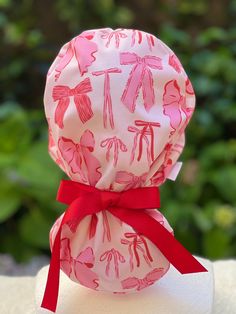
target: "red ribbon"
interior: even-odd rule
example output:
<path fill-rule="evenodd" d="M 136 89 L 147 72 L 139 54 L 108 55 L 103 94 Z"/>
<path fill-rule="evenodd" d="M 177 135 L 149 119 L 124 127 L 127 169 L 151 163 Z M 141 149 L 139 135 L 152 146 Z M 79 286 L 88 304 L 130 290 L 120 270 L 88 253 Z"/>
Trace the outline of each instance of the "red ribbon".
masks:
<path fill-rule="evenodd" d="M 118 192 L 103 191 L 91 186 L 82 184 L 72 181 L 62 180 L 58 191 L 57 200 L 61 202 L 69 205 L 64 215 L 56 236 L 52 250 L 52 254 L 45 291 L 41 307 L 55 312 L 56 310 L 59 289 L 60 267 L 60 248 L 61 232 L 63 224 L 74 224 L 78 225 L 81 220 L 88 215 L 92 215 L 104 210 L 106 210 L 119 219 L 134 228 L 137 233 L 143 235 L 153 242 L 162 253 L 175 268 L 182 274 L 202 272 L 207 271 L 172 235 L 167 229 L 147 213 L 143 209 L 154 209 L 160 207 L 159 189 L 156 187 L 148 187 L 131 189 L 126 191 Z"/>

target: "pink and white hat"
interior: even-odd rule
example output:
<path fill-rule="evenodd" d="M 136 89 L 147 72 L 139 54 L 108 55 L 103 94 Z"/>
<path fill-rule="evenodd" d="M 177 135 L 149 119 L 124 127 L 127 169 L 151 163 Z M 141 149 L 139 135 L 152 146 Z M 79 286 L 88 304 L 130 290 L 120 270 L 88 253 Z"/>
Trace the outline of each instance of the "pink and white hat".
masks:
<path fill-rule="evenodd" d="M 46 290 L 42 306 L 55 312 L 59 281 L 59 268 L 74 281 L 92 289 L 123 293 L 139 291 L 154 283 L 166 274 L 171 263 L 182 273 L 206 271 L 174 237 L 172 228 L 159 210 L 159 187 L 167 179 L 175 180 L 181 165 L 178 160 L 185 143 L 184 131 L 192 115 L 195 105 L 195 95 L 191 84 L 179 60 L 171 49 L 153 35 L 138 30 L 105 28 L 86 31 L 74 38 L 63 46 L 48 72 L 44 98 L 45 112 L 49 127 L 49 154 L 71 180 L 62 182 L 58 194 L 58 200 L 69 205 L 65 213 L 58 218 L 50 232 L 50 241 L 52 257 Z"/>

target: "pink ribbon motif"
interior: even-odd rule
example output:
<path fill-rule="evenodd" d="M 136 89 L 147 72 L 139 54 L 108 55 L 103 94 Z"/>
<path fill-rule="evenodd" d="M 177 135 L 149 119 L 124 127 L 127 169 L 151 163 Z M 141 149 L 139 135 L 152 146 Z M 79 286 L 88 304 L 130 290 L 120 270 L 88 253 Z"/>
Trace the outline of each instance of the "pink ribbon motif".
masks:
<path fill-rule="evenodd" d="M 140 258 L 138 252 L 139 251 L 142 253 L 145 260 L 147 264 L 151 267 L 151 262 L 153 262 L 152 256 L 151 255 L 146 241 L 144 237 L 135 233 L 125 233 L 124 236 L 128 239 L 121 239 L 121 243 L 127 245 L 128 245 L 128 249 L 130 257 L 130 271 L 132 272 L 134 268 L 134 266 L 133 259 L 135 255 L 136 261 L 136 266 L 139 267 L 140 265 Z M 131 241 L 127 240 L 131 238 Z M 142 246 L 143 244 L 144 248 Z"/>
<path fill-rule="evenodd" d="M 120 39 L 128 37 L 127 36 L 123 31 L 123 29 L 118 29 L 113 31 L 105 30 L 101 30 L 102 33 L 101 38 L 104 39 L 108 39 L 106 45 L 106 47 L 109 47 L 111 41 L 114 36 L 115 40 L 115 47 L 118 48 L 119 48 L 120 43 Z"/>
<path fill-rule="evenodd" d="M 52 129 L 50 125 L 50 118 L 46 118 L 48 123 L 48 150 L 50 155 L 55 161 L 63 171 L 65 171 L 65 167 L 63 162 L 60 156 L 56 147 L 52 132 Z"/>
<path fill-rule="evenodd" d="M 101 165 L 97 158 L 92 154 L 95 145 L 94 136 L 92 132 L 87 129 L 82 135 L 79 143 L 75 143 L 70 139 L 64 137 L 60 137 L 58 143 L 58 147 L 60 151 L 61 155 L 63 159 L 68 165 L 72 173 L 80 175 L 82 181 L 90 185 L 95 186 L 98 181 L 102 176 L 99 170 Z"/>
<path fill-rule="evenodd" d="M 134 277 L 130 277 L 126 279 L 121 282 L 123 289 L 131 289 L 137 287 L 137 291 L 139 291 L 151 285 L 156 281 L 161 278 L 164 274 L 164 269 L 162 268 L 155 268 L 154 270 L 150 272 L 142 279 L 141 279 Z"/>
<path fill-rule="evenodd" d="M 139 153 L 137 158 L 138 162 L 140 160 L 142 156 L 143 146 L 143 139 L 146 143 L 147 149 L 147 157 L 149 165 L 154 161 L 154 132 L 153 127 L 160 127 L 160 123 L 156 122 L 151 122 L 139 120 L 135 120 L 135 124 L 136 126 L 140 126 L 144 127 L 141 130 L 136 127 L 132 126 L 128 126 L 128 131 L 136 133 L 134 138 L 134 142 L 131 154 L 130 165 L 134 161 L 136 148 L 137 146 L 138 138 L 139 136 Z M 150 137 L 150 143 L 149 140 L 149 135 Z"/>
<path fill-rule="evenodd" d="M 164 149 L 154 162 L 158 163 L 159 160 L 164 159 L 160 168 L 154 174 L 151 178 L 151 181 L 152 185 L 158 185 L 162 184 L 167 177 L 173 166 L 173 162 L 172 160 L 174 152 L 178 153 L 179 154 L 182 152 L 183 148 L 183 146 L 179 144 L 171 144 L 169 143 L 165 145 Z"/>
<path fill-rule="evenodd" d="M 181 73 L 182 67 L 182 66 L 179 60 L 175 54 L 173 54 L 169 56 L 169 65 L 173 67 L 173 68 L 177 73 Z"/>
<path fill-rule="evenodd" d="M 107 251 L 101 255 L 100 260 L 101 261 L 107 261 L 106 267 L 105 269 L 105 273 L 109 278 L 110 274 L 110 266 L 112 259 L 114 263 L 115 274 L 116 278 L 119 278 L 119 262 L 121 263 L 125 263 L 125 259 L 118 251 L 113 248 L 112 249 Z"/>
<path fill-rule="evenodd" d="M 97 44 L 92 41 L 92 40 L 94 36 L 95 32 L 91 32 L 87 31 L 89 32 L 84 32 L 80 35 L 74 38 L 69 42 L 67 50 L 63 54 L 59 53 L 58 57 L 60 61 L 56 63 L 57 65 L 55 69 L 56 74 L 55 76 L 55 80 L 56 82 L 59 78 L 63 69 L 68 65 L 74 56 L 76 56 L 75 57 L 77 61 L 79 70 L 81 74 L 82 75 L 88 71 L 88 67 L 95 61 L 94 53 L 98 50 Z M 48 75 L 50 75 L 52 71 L 49 71 Z"/>
<path fill-rule="evenodd" d="M 182 127 L 180 128 L 179 133 L 180 134 L 182 134 L 187 126 L 194 111 L 194 107 L 188 107 L 187 104 L 187 100 L 186 98 L 181 108 L 184 113 L 186 118 L 184 123 Z M 194 95 L 194 91 L 191 83 L 188 78 L 185 83 L 186 89 L 186 93 L 190 95 Z M 187 96 L 188 98 L 188 95 Z"/>
<path fill-rule="evenodd" d="M 134 53 L 125 52 L 120 54 L 120 65 L 134 65 L 131 71 L 124 91 L 122 95 L 121 100 L 128 109 L 132 114 L 135 110 L 135 104 L 140 88 L 142 87 L 143 96 L 145 111 L 149 112 L 155 102 L 154 85 L 151 69 L 158 70 L 163 70 L 161 58 L 155 56 L 151 56 L 147 55 L 143 57 L 139 57 L 138 55 Z"/>
<path fill-rule="evenodd" d="M 58 101 L 57 107 L 55 111 L 55 122 L 61 129 L 65 127 L 63 122 L 66 111 L 70 103 L 70 97 L 74 97 L 74 101 L 80 120 L 84 123 L 93 117 L 93 112 L 91 106 L 91 102 L 90 98 L 85 94 L 92 91 L 92 87 L 89 78 L 87 78 L 81 82 L 76 86 L 72 89 L 67 86 L 62 85 L 58 85 L 53 88 L 52 96 L 54 101 Z"/>
<path fill-rule="evenodd" d="M 131 48 L 132 47 L 135 45 L 136 37 L 137 35 L 138 37 L 138 44 L 141 44 L 142 40 L 142 32 L 137 30 L 132 30 Z M 148 44 L 150 52 L 155 45 L 154 36 L 150 34 L 146 34 L 147 44 L 148 42 Z"/>
<path fill-rule="evenodd" d="M 180 90 L 180 88 L 176 80 L 171 80 L 166 83 L 164 87 L 163 102 L 163 106 L 164 110 L 163 111 L 164 115 L 168 116 L 170 120 L 170 125 L 172 129 L 170 133 L 170 135 L 174 134 L 177 129 L 181 124 L 182 120 L 181 111 L 181 107 L 184 105 L 185 101 L 185 97 L 181 95 Z"/>
<path fill-rule="evenodd" d="M 95 257 L 92 248 L 88 247 L 83 251 L 74 259 L 71 255 L 70 242 L 68 238 L 63 238 L 61 241 L 60 260 L 61 268 L 70 278 L 74 270 L 74 273 L 75 276 L 79 282 L 87 287 L 94 289 L 98 288 L 98 279 L 97 274 L 90 270 L 94 265 Z"/>
<path fill-rule="evenodd" d="M 110 69 L 99 71 L 92 72 L 92 74 L 96 76 L 105 75 L 104 84 L 104 97 L 103 114 L 103 118 L 104 128 L 107 128 L 107 112 L 109 116 L 109 120 L 111 128 L 114 129 L 114 121 L 112 107 L 112 103 L 110 91 L 110 78 L 109 74 L 112 73 L 121 73 L 121 70 L 117 68 L 110 68 Z"/>
<path fill-rule="evenodd" d="M 104 148 L 105 147 L 107 147 L 106 158 L 106 159 L 109 163 L 110 157 L 110 152 L 112 148 L 113 147 L 114 147 L 114 151 L 113 166 L 115 167 L 117 164 L 118 160 L 119 150 L 120 150 L 123 152 L 127 152 L 127 148 L 125 144 L 118 138 L 115 135 L 114 137 L 105 139 L 101 142 L 100 146 Z"/>
<path fill-rule="evenodd" d="M 106 212 L 104 209 L 101 213 L 102 213 L 103 221 L 103 243 L 105 242 L 105 238 L 107 238 L 107 241 L 111 242 L 111 235 L 109 223 Z M 89 228 L 89 233 L 88 231 L 89 237 L 89 239 L 91 239 L 95 236 L 98 220 L 97 215 L 92 213 Z"/>
<path fill-rule="evenodd" d="M 121 184 L 125 185 L 124 190 L 127 190 L 136 188 L 144 186 L 147 177 L 147 173 L 142 174 L 141 176 L 137 176 L 132 173 L 125 171 L 118 171 L 116 174 L 115 178 L 115 182 Z"/>

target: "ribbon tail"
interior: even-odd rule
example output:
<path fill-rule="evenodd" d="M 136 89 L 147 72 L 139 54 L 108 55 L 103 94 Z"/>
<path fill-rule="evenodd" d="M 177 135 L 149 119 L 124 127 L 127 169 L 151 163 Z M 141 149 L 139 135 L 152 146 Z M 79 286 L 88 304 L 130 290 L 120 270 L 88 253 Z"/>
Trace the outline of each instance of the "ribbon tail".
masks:
<path fill-rule="evenodd" d="M 155 102 L 154 85 L 152 74 L 150 70 L 146 67 L 143 79 L 142 86 L 143 96 L 144 102 L 144 106 L 146 111 L 149 112 L 150 110 L 153 106 Z"/>
<path fill-rule="evenodd" d="M 59 291 L 60 269 L 60 246 L 61 230 L 61 226 L 56 236 L 53 247 L 49 269 L 46 286 L 42 302 L 41 307 L 49 310 L 53 312 L 57 311 L 56 310 Z"/>
<path fill-rule="evenodd" d="M 86 95 L 85 94 L 81 94 L 79 95 L 75 95 L 74 98 L 75 105 L 79 116 L 82 123 L 84 123 L 91 119 L 93 115 L 92 107 L 90 98 Z"/>
<path fill-rule="evenodd" d="M 64 122 L 63 124 L 64 116 L 65 114 L 70 102 L 69 97 L 65 97 L 61 99 L 60 99 L 56 108 L 55 113 L 54 120 L 55 122 L 61 129 L 64 128 Z"/>
<path fill-rule="evenodd" d="M 93 198 L 89 196 L 82 198 L 78 198 L 73 201 L 67 209 L 64 215 L 60 226 L 56 235 L 52 250 L 51 258 L 47 280 L 46 286 L 41 307 L 49 310 L 55 312 L 56 310 L 59 291 L 60 269 L 60 259 L 61 237 L 62 225 L 72 222 L 70 221 L 76 221 L 78 225 L 80 221 L 88 214 L 93 214 L 89 210 L 86 214 L 78 212 L 78 208 L 83 208 L 87 204 L 89 204 L 89 208 L 94 208 L 95 202 Z"/>
<path fill-rule="evenodd" d="M 143 74 L 144 76 L 144 70 L 142 65 L 140 64 L 136 64 L 138 65 L 135 65 L 130 74 L 123 93 L 121 99 L 121 100 L 132 114 L 135 110 L 135 102 L 138 96 L 139 90 L 142 84 Z"/>
<path fill-rule="evenodd" d="M 187 249 L 183 247 L 181 243 L 175 239 L 173 235 L 163 226 L 153 218 L 146 213 L 138 210 L 131 210 L 115 208 L 109 209 L 110 212 L 124 222 L 133 227 L 136 231 L 145 236 L 151 241 L 155 244 L 162 253 L 168 260 L 181 274 L 185 274 L 203 272 L 207 272 L 207 269 L 198 262 L 190 253 Z"/>

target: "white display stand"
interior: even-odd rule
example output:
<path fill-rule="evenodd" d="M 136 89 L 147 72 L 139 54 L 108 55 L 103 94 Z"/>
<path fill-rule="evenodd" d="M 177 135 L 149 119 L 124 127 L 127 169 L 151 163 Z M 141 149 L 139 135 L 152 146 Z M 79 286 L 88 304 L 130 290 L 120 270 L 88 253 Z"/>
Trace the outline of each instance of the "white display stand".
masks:
<path fill-rule="evenodd" d="M 208 272 L 194 274 L 182 275 L 172 267 L 165 276 L 152 286 L 134 294 L 120 295 L 116 295 L 109 293 L 99 292 L 88 289 L 73 282 L 62 272 L 60 276 L 60 287 L 59 296 L 56 314 L 191 314 L 212 314 L 214 289 L 214 275 L 211 262 L 205 259 L 196 257 L 208 270 Z M 36 278 L 36 288 L 35 292 L 36 300 L 36 314 L 47 314 L 51 312 L 40 307 L 43 296 L 48 270 L 48 265 L 40 270 Z"/>

